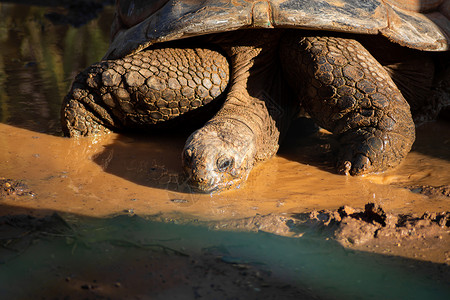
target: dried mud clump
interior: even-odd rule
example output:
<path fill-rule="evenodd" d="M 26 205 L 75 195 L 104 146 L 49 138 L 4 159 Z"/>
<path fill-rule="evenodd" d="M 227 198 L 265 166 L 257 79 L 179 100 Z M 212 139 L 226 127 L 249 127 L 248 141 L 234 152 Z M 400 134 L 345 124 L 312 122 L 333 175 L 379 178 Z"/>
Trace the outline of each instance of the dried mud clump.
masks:
<path fill-rule="evenodd" d="M 33 197 L 36 195 L 31 191 L 30 191 L 27 185 L 21 181 L 11 180 L 13 179 L 0 178 L 0 200 L 8 196 L 29 196 Z"/>
<path fill-rule="evenodd" d="M 426 186 L 420 185 L 422 186 L 412 186 L 408 187 L 412 192 L 422 194 L 426 196 L 430 196 L 437 197 L 439 196 L 450 197 L 450 185 L 434 186 Z"/>
<path fill-rule="evenodd" d="M 335 239 L 344 246 L 356 246 L 365 244 L 375 239 L 381 240 L 386 239 L 394 240 L 420 238 L 448 235 L 448 227 L 450 227 L 450 212 L 431 213 L 427 212 L 421 216 L 413 214 L 397 214 L 387 213 L 382 207 L 374 203 L 369 203 L 365 205 L 364 211 L 358 210 L 348 206 L 344 206 L 335 211 L 314 211 L 308 214 L 308 221 L 304 215 L 302 225 L 313 225 L 317 227 L 327 228 L 331 231 Z"/>

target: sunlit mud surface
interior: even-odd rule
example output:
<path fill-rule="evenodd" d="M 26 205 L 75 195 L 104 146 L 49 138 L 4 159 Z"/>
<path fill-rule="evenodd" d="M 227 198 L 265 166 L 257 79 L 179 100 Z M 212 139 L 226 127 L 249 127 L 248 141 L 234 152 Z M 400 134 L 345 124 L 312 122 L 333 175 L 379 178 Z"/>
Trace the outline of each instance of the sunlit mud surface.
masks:
<path fill-rule="evenodd" d="M 108 137 L 72 139 L 27 130 L 4 124 L 0 125 L 0 150 L 2 154 L 0 172 L 3 177 L 23 180 L 36 195 L 3 199 L 2 204 L 10 206 L 12 210 L 53 210 L 91 216 L 106 216 L 126 211 L 144 215 L 175 213 L 186 214 L 204 220 L 213 220 L 248 217 L 257 214 L 305 212 L 314 209 L 335 209 L 343 205 L 363 207 L 365 203 L 374 202 L 393 212 L 408 212 L 443 211 L 449 208 L 449 198 L 443 195 L 428 196 L 412 191 L 417 186 L 441 186 L 450 183 L 450 165 L 449 161 L 450 125 L 445 123 L 432 123 L 419 128 L 415 150 L 409 154 L 404 164 L 392 171 L 382 174 L 363 177 L 348 177 L 334 174 L 332 157 L 327 148 L 329 137 L 320 133 L 304 138 L 293 137 L 297 142 L 285 147 L 278 156 L 257 166 L 243 186 L 236 190 L 215 194 L 200 194 L 190 193 L 182 175 L 180 155 L 186 136 L 125 136 L 112 134 Z"/>
<path fill-rule="evenodd" d="M 264 231 L 289 236 L 303 236 L 288 226 L 283 217 L 295 218 L 306 212 L 337 209 L 345 205 L 360 209 L 371 201 L 392 214 L 415 214 L 420 216 L 425 212 L 442 212 L 450 210 L 450 122 L 442 120 L 423 124 L 417 128 L 417 140 L 402 166 L 388 172 L 362 177 L 337 176 L 334 169 L 333 139 L 327 132 L 310 130 L 311 124 L 303 120 L 292 129 L 276 157 L 255 167 L 245 184 L 237 189 L 216 194 L 198 194 L 190 191 L 181 172 L 181 151 L 189 132 L 112 135 L 93 138 L 70 139 L 62 137 L 59 122 L 60 104 L 75 75 L 85 67 L 101 58 L 107 47 L 113 8 L 106 5 L 99 16 L 88 16 L 87 24 L 79 27 L 68 25 L 78 14 L 69 14 L 54 1 L 48 1 L 48 6 L 31 6 L 0 3 L 0 189 L 0 216 L 27 214 L 37 217 L 44 217 L 56 212 L 68 222 L 71 231 L 52 234 L 40 227 L 36 232 L 27 227 L 34 219 L 0 220 L 0 271 L 3 263 L 15 272 L 0 272 L 0 291 L 7 287 L 5 299 L 20 292 L 24 299 L 41 287 L 40 274 L 30 273 L 33 288 L 22 291 L 12 288 L 24 277 L 20 271 L 25 265 L 53 276 L 52 289 L 45 296 L 69 294 L 75 289 L 77 297 L 92 299 L 105 296 L 118 297 L 127 294 L 127 289 L 117 293 L 119 286 L 150 289 L 146 282 L 128 281 L 122 274 L 132 274 L 146 260 L 146 268 L 163 269 L 164 274 L 149 286 L 163 292 L 153 299 L 169 298 L 184 289 L 192 291 L 188 284 L 194 268 L 204 273 L 196 279 L 200 287 L 194 293 L 195 298 L 212 287 L 203 287 L 213 268 L 229 277 L 243 277 L 242 265 L 255 286 L 246 287 L 256 299 L 261 288 L 256 282 L 271 282 L 273 299 L 285 292 L 294 299 L 303 297 L 319 299 L 310 293 L 310 286 L 318 287 L 329 298 L 357 297 L 378 299 L 385 298 L 378 286 L 402 277 L 405 281 L 397 282 L 401 287 L 414 286 L 418 288 L 406 294 L 400 289 L 389 297 L 398 299 L 426 298 L 427 291 L 437 290 L 443 295 L 448 288 L 450 253 L 448 226 L 426 240 L 426 247 L 415 239 L 412 246 L 403 252 L 400 242 L 392 240 L 380 247 L 376 241 L 353 249 L 364 251 L 349 252 L 327 238 L 306 235 L 306 240 L 263 234 L 215 233 L 202 227 L 176 227 L 159 222 L 151 223 L 131 217 L 136 215 L 154 220 L 185 224 L 195 223 L 226 230 Z M 182 259 L 166 253 L 153 253 L 149 260 L 143 241 L 152 237 L 155 232 L 158 238 L 173 237 L 176 242 L 165 243 L 173 249 L 185 249 L 191 259 Z M 308 283 L 305 290 L 292 290 L 284 285 L 306 267 L 300 281 Z M 283 275 L 281 281 L 274 282 L 248 262 L 265 263 L 270 272 Z M 180 279 L 186 285 L 180 290 L 172 290 L 173 276 L 180 268 L 189 275 Z M 390 262 L 385 256 L 366 256 L 365 251 L 408 257 L 412 260 Z M 80 268 L 86 256 L 91 257 L 87 265 L 94 265 L 98 258 L 104 264 L 101 271 Z M 361 279 L 360 274 L 373 274 L 359 268 L 368 261 L 374 266 L 375 274 Z M 70 263 L 59 259 L 60 273 L 53 273 L 55 257 L 69 257 Z M 361 285 L 353 290 L 356 280 L 373 284 L 375 288 L 367 290 Z M 418 270 L 418 278 L 396 275 L 409 273 L 409 267 Z M 116 227 L 129 229 L 113 231 L 101 237 L 96 233 Z M 46 244 L 34 243 L 49 235 L 57 238 Z M 222 287 L 231 296 L 235 283 Z M 167 268 L 161 267 L 160 260 L 173 262 Z M 340 272 L 352 275 L 340 282 Z M 35 264 L 29 261 L 37 255 L 42 258 Z M 103 282 L 95 280 L 103 274 L 108 274 Z M 10 192 L 15 185 L 19 188 L 17 193 Z M 223 279 L 216 279 L 215 284 L 224 284 Z M 223 297 L 219 292 L 208 296 Z M 311 242 L 319 245 L 308 248 Z M 217 264 L 217 256 L 224 265 Z M 147 269 L 138 269 L 148 275 Z M 307 260 L 314 255 L 313 263 Z"/>

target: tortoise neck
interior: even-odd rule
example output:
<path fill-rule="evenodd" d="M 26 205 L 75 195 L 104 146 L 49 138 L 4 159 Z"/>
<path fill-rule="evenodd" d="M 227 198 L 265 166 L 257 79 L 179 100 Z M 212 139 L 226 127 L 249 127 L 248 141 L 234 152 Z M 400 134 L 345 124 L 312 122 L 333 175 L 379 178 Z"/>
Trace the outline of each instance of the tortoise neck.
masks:
<path fill-rule="evenodd" d="M 281 32 L 273 30 L 253 30 L 230 33 L 221 36 L 221 46 L 229 57 L 231 68 L 229 91 L 224 105 L 214 119 L 219 120 L 227 119 L 231 122 L 240 121 L 249 127 L 257 139 L 257 153 L 256 157 L 262 160 L 275 154 L 278 148 L 279 139 L 287 130 L 295 111 L 292 106 L 293 98 L 290 89 L 284 81 L 278 60 L 278 45 Z"/>

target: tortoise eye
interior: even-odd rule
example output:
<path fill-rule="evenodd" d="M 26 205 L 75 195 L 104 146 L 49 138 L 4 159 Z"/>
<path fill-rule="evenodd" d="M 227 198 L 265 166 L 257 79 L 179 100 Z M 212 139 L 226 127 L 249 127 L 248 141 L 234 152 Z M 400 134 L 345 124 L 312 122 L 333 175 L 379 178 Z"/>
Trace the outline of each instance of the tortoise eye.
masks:
<path fill-rule="evenodd" d="M 217 167 L 220 172 L 224 172 L 232 168 L 234 164 L 234 160 L 233 158 L 223 157 L 219 157 L 216 163 Z"/>

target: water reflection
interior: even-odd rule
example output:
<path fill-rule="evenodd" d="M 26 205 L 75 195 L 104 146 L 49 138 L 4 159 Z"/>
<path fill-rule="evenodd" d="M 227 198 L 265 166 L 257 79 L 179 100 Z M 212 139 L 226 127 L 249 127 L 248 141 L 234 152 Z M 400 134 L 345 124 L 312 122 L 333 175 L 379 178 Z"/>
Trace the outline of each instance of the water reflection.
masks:
<path fill-rule="evenodd" d="M 36 131 L 57 134 L 61 132 L 59 122 L 60 108 L 61 102 L 76 74 L 82 69 L 101 58 L 107 49 L 109 38 L 110 25 L 113 13 L 113 7 L 107 7 L 100 17 L 79 28 L 68 25 L 55 25 L 44 15 L 59 12 L 64 9 L 60 7 L 43 7 L 0 3 L 0 10 L 0 122 Z"/>

